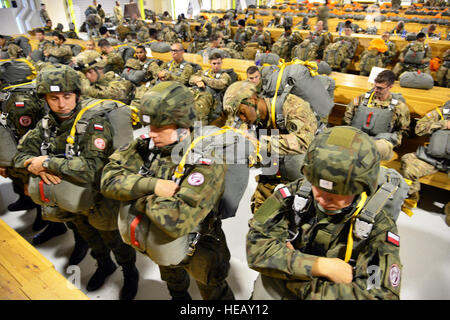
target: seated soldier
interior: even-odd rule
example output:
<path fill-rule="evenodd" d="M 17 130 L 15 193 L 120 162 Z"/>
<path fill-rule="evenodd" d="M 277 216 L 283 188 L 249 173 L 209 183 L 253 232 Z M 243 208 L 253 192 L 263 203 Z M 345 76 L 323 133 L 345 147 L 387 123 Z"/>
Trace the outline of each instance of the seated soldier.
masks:
<path fill-rule="evenodd" d="M 109 43 L 111 46 L 115 46 L 121 43 L 116 39 L 112 37 L 108 30 L 105 26 L 101 26 L 99 30 L 101 39 L 106 39 Z"/>
<path fill-rule="evenodd" d="M 395 36 L 401 36 L 406 34 L 405 25 L 403 21 L 399 21 L 396 26 L 392 29 L 390 33 L 394 35 Z"/>
<path fill-rule="evenodd" d="M 150 66 L 150 70 L 153 76 L 160 81 L 176 81 L 180 82 L 185 85 L 187 85 L 190 78 L 194 71 L 192 65 L 184 59 L 184 49 L 182 43 L 175 43 L 171 45 L 171 50 L 172 60 L 165 63 L 161 66 L 157 66 L 153 64 Z"/>
<path fill-rule="evenodd" d="M 370 73 L 373 67 L 378 67 L 383 68 L 386 66 L 384 60 L 385 62 L 385 52 L 389 49 L 385 43 L 382 39 L 377 38 L 371 41 L 368 48 L 361 54 L 360 65 L 359 64 L 360 70 L 360 75 L 369 76 Z"/>
<path fill-rule="evenodd" d="M 229 26 L 225 24 L 225 20 L 222 18 L 220 18 L 217 23 L 216 26 L 213 31 L 213 34 L 218 34 L 220 33 L 224 42 L 226 43 L 230 41 L 231 37 L 231 30 Z"/>
<path fill-rule="evenodd" d="M 381 37 L 384 41 L 388 48 L 388 49 L 384 54 L 384 61 L 385 65 L 387 65 L 391 64 L 397 55 L 397 48 L 395 42 L 391 41 L 390 38 L 390 33 L 387 31 L 383 33 Z"/>
<path fill-rule="evenodd" d="M 72 55 L 72 51 L 70 46 L 64 44 L 66 40 L 64 36 L 59 33 L 54 33 L 54 46 L 46 46 L 43 53 L 46 61 L 52 62 L 53 63 L 57 63 L 66 64 L 70 63 Z"/>
<path fill-rule="evenodd" d="M 262 81 L 261 73 L 258 67 L 256 66 L 251 66 L 246 69 L 247 80 L 248 82 L 252 82 L 256 87 L 256 91 L 258 94 L 261 93 L 262 89 Z"/>
<path fill-rule="evenodd" d="M 71 39 L 80 39 L 78 35 L 75 31 L 75 25 L 73 23 L 69 23 L 69 32 L 68 30 L 65 34 L 65 37 Z"/>
<path fill-rule="evenodd" d="M 306 17 L 303 17 L 302 21 L 301 21 L 296 25 L 295 26 L 296 29 L 305 30 L 310 30 L 311 28 L 311 26 L 309 24 L 309 18 L 305 16 Z M 322 24 L 323 26 L 323 22 L 322 20 Z"/>
<path fill-rule="evenodd" d="M 442 63 L 438 70 L 436 74 L 436 79 L 438 83 L 439 86 L 450 88 L 450 49 L 447 49 L 444 54 Z"/>
<path fill-rule="evenodd" d="M 246 23 L 244 19 L 239 19 L 237 29 L 233 38 L 233 41 L 227 44 L 227 47 L 239 51 L 243 51 L 244 48 L 246 43 L 250 41 L 251 38 L 253 33 L 251 28 L 247 28 L 245 27 Z"/>
<path fill-rule="evenodd" d="M 257 25 L 257 29 L 253 34 L 250 40 L 250 43 L 257 43 L 258 45 L 257 49 L 261 51 L 261 52 L 265 52 L 271 48 L 272 41 L 270 32 L 268 30 L 264 30 L 264 26 L 263 22 L 258 22 Z M 255 59 L 253 57 L 251 60 Z"/>
<path fill-rule="evenodd" d="M 436 24 L 432 24 L 427 27 L 422 28 L 420 31 L 421 32 L 422 32 L 425 34 L 426 38 L 430 38 L 438 40 L 440 40 L 441 35 L 440 34 L 436 34 L 435 32 L 437 28 L 437 26 Z"/>
<path fill-rule="evenodd" d="M 404 72 L 415 71 L 419 70 L 424 73 L 431 74 L 429 63 L 432 57 L 431 48 L 428 44 L 425 43 L 425 35 L 423 32 L 419 32 L 416 37 L 416 41 L 413 41 L 406 46 L 401 52 L 398 59 L 399 61 L 392 70 L 397 78 Z"/>
<path fill-rule="evenodd" d="M 87 51 L 80 53 L 77 57 L 77 63 L 81 68 L 81 72 L 85 75 L 81 78 L 82 90 L 82 94 L 93 98 L 118 100 L 124 103 L 128 103 L 131 99 L 132 91 L 134 87 L 130 81 L 123 79 L 112 71 L 104 73 L 104 69 L 106 65 L 106 61 L 102 58 L 98 52 L 94 51 Z"/>
<path fill-rule="evenodd" d="M 393 148 L 400 146 L 402 139 L 408 135 L 410 120 L 410 114 L 409 109 L 405 103 L 401 101 L 399 96 L 390 92 L 393 86 L 395 80 L 395 76 L 391 70 L 383 70 L 375 79 L 373 89 L 362 95 L 356 98 L 347 105 L 343 120 L 343 124 L 350 125 L 359 129 L 370 135 L 374 139 L 382 160 L 390 160 L 393 156 Z"/>
<path fill-rule="evenodd" d="M 226 89 L 231 84 L 231 79 L 228 73 L 222 70 L 222 56 L 218 53 L 213 53 L 209 58 L 209 62 L 211 67 L 208 71 L 200 70 L 189 78 L 189 84 L 195 88 L 195 91 L 201 92 L 207 92 L 212 96 L 213 100 L 206 98 L 206 101 L 214 102 L 211 104 L 203 103 L 200 105 L 197 104 L 197 99 L 195 106 L 198 120 L 204 123 L 210 123 L 222 114 L 222 105 L 223 95 Z M 193 95 L 197 98 L 197 92 Z"/>
<path fill-rule="evenodd" d="M 291 54 L 292 50 L 296 45 L 301 43 L 303 40 L 299 32 L 292 32 L 291 26 L 289 25 L 284 27 L 285 33 L 281 34 L 277 41 L 272 45 L 271 51 L 279 56 L 283 59 L 287 61 L 291 61 Z"/>
<path fill-rule="evenodd" d="M 25 57 L 25 55 L 21 47 L 15 44 L 13 38 L 8 36 L 0 35 L 0 58 L 3 59 L 9 59 L 7 58 L 14 59 L 24 57 Z"/>
<path fill-rule="evenodd" d="M 347 70 L 354 56 L 359 43 L 358 39 L 356 37 L 352 37 L 352 27 L 350 21 L 346 21 L 344 27 L 344 35 L 340 36 L 333 40 L 332 44 L 328 45 L 324 52 L 324 60 L 331 66 L 334 71 L 343 72 L 344 74 Z"/>
<path fill-rule="evenodd" d="M 404 203 L 410 208 L 415 208 L 419 200 L 420 183 L 419 178 L 426 176 L 431 175 L 439 171 L 447 173 L 450 179 L 450 157 L 448 148 L 450 136 L 450 100 L 443 105 L 428 113 L 416 123 L 415 132 L 417 136 L 431 135 L 430 142 L 427 146 L 420 146 L 416 152 L 405 154 L 401 159 L 401 167 L 400 172 L 406 179 L 410 179 L 412 183 L 408 192 L 408 198 Z M 450 201 L 445 206 L 446 222 L 450 227 Z M 444 138 L 436 139 L 439 135 Z"/>
<path fill-rule="evenodd" d="M 105 73 L 111 71 L 118 73 L 119 73 L 123 70 L 125 62 L 122 57 L 111 45 L 108 40 L 104 39 L 102 39 L 98 41 L 98 46 L 102 52 L 102 56 L 106 59 Z"/>

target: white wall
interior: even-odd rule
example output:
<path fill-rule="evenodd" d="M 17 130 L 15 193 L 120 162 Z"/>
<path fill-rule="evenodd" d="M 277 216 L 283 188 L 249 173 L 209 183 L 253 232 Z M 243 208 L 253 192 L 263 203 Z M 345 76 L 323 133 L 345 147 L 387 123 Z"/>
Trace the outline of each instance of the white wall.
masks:
<path fill-rule="evenodd" d="M 40 7 L 39 0 L 16 0 L 17 4 L 17 8 L 6 8 L 0 9 L 0 34 L 9 35 L 15 34 L 24 33 L 30 29 L 42 26 L 39 16 L 39 11 Z"/>

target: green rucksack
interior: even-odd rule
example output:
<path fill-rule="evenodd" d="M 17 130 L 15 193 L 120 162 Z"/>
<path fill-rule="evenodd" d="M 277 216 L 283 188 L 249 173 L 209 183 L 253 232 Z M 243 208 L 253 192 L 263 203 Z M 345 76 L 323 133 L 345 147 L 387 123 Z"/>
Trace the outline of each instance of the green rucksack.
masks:
<path fill-rule="evenodd" d="M 327 62 L 332 68 L 341 68 L 344 61 L 348 54 L 347 46 L 344 42 L 338 41 L 327 46 L 327 47 L 324 51 L 324 56 L 323 60 Z"/>
<path fill-rule="evenodd" d="M 305 39 L 304 41 L 293 48 L 292 56 L 293 58 L 297 58 L 304 61 L 314 61 L 317 57 L 317 53 L 319 46 L 316 42 L 310 39 Z"/>
<path fill-rule="evenodd" d="M 360 75 L 367 76 L 369 75 L 373 67 L 384 67 L 383 60 L 383 54 L 376 51 L 375 53 L 371 50 L 366 52 L 362 55 L 360 62 Z"/>

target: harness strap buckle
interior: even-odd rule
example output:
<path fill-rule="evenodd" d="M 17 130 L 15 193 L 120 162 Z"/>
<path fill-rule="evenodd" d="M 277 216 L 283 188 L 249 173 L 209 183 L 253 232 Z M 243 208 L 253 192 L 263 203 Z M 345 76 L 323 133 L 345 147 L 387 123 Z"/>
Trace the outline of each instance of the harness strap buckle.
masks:
<path fill-rule="evenodd" d="M 194 238 L 190 241 L 188 251 L 187 256 L 193 256 L 196 250 L 196 245 L 200 239 L 201 235 L 199 232 L 195 232 Z"/>

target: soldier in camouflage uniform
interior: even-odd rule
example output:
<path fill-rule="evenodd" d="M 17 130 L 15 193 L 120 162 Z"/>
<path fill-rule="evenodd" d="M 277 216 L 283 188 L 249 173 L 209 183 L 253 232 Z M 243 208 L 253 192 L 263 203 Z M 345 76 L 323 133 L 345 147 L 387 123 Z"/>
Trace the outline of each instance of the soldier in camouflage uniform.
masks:
<path fill-rule="evenodd" d="M 346 55 L 344 59 L 341 63 L 341 68 L 335 70 L 343 73 L 347 72 L 348 67 L 355 55 L 357 48 L 359 44 L 358 38 L 352 36 L 352 29 L 350 21 L 346 21 L 344 28 L 344 35 L 338 37 L 333 40 L 333 44 L 340 42 L 345 45 L 346 49 Z"/>
<path fill-rule="evenodd" d="M 171 54 L 173 59 L 165 63 L 161 67 L 154 64 L 150 65 L 150 70 L 153 76 L 160 81 L 177 81 L 187 86 L 189 80 L 191 76 L 194 72 L 193 68 L 191 64 L 184 60 L 184 49 L 182 43 L 175 43 L 171 45 Z"/>
<path fill-rule="evenodd" d="M 207 70 L 200 70 L 195 74 L 190 77 L 189 83 L 193 88 L 195 98 L 195 105 L 197 117 L 197 120 L 202 121 L 202 123 L 206 124 L 210 123 L 220 116 L 222 109 L 223 94 L 231 82 L 231 79 L 227 72 L 222 70 L 222 56 L 216 52 L 209 57 L 209 61 L 211 68 Z"/>
<path fill-rule="evenodd" d="M 439 86 L 446 87 L 450 88 L 450 49 L 447 49 L 444 54 L 442 64 L 439 68 L 436 74 L 436 79 L 438 83 Z"/>
<path fill-rule="evenodd" d="M 328 21 L 329 15 L 328 0 L 325 0 L 325 3 L 318 8 L 317 11 L 317 21 L 322 21 L 323 23 L 324 30 L 328 30 Z"/>
<path fill-rule="evenodd" d="M 98 46 L 100 49 L 105 60 L 106 60 L 105 73 L 112 71 L 116 73 L 120 73 L 123 69 L 126 62 L 122 57 L 106 39 L 102 39 L 98 41 Z"/>
<path fill-rule="evenodd" d="M 385 65 L 389 65 L 392 64 L 397 55 L 397 48 L 395 42 L 391 41 L 390 40 L 390 33 L 387 31 L 383 33 L 381 37 L 385 43 L 387 45 L 388 49 L 384 54 L 384 61 Z"/>
<path fill-rule="evenodd" d="M 264 24 L 260 21 L 257 25 L 257 29 L 253 34 L 250 40 L 250 42 L 255 42 L 259 44 L 259 48 L 260 52 L 264 52 L 270 49 L 272 41 L 270 32 L 268 30 L 264 30 Z"/>
<path fill-rule="evenodd" d="M 71 60 L 72 56 L 72 51 L 70 46 L 64 44 L 66 40 L 64 36 L 57 32 L 54 36 L 54 45 L 50 46 L 45 46 L 43 53 L 46 61 L 53 63 L 69 64 Z"/>
<path fill-rule="evenodd" d="M 247 80 L 245 81 L 252 82 L 256 87 L 256 91 L 259 95 L 262 91 L 262 79 L 261 72 L 257 66 L 251 66 L 246 69 Z"/>
<path fill-rule="evenodd" d="M 13 38 L 8 36 L 0 35 L 0 58 L 3 59 L 14 59 L 18 58 L 25 57 L 25 55 L 21 47 L 17 45 L 13 42 L 14 40 Z"/>
<path fill-rule="evenodd" d="M 292 32 L 291 26 L 284 26 L 285 31 L 272 46 L 271 51 L 279 55 L 283 59 L 287 61 L 291 61 L 291 55 L 292 49 L 303 41 L 301 34 L 297 31 Z"/>
<path fill-rule="evenodd" d="M 377 180 L 380 169 L 380 158 L 372 139 L 362 132 L 352 127 L 333 127 L 317 135 L 307 150 L 304 163 L 300 168 L 305 177 L 286 185 L 282 185 L 264 203 L 249 222 L 250 228 L 247 237 L 247 259 L 249 267 L 261 273 L 254 283 L 252 299 L 331 300 L 354 299 L 399 299 L 401 276 L 400 245 L 396 223 L 392 217 L 393 213 L 384 208 L 376 214 L 367 238 L 362 238 L 353 215 L 358 213 L 358 207 L 368 203 L 377 189 Z M 377 274 L 376 278 L 369 277 L 375 270 Z M 354 223 L 354 232 L 349 234 Z"/>
<path fill-rule="evenodd" d="M 106 39 L 111 46 L 115 46 L 120 44 L 119 40 L 116 39 L 112 37 L 108 30 L 105 26 L 101 26 L 99 30 L 101 38 L 104 39 Z"/>
<path fill-rule="evenodd" d="M 225 115 L 227 116 L 226 125 L 246 129 L 256 126 L 255 130 L 266 129 L 279 129 L 279 134 L 270 134 L 269 130 L 265 136 L 260 134 L 259 139 L 262 144 L 261 147 L 269 154 L 278 155 L 281 159 L 270 164 L 277 172 L 269 172 L 256 177 L 258 184 L 251 200 L 251 207 L 253 214 L 271 194 L 276 186 L 281 183 L 286 183 L 293 180 L 294 173 L 288 173 L 290 168 L 283 164 L 289 160 L 299 162 L 313 138 L 318 126 L 316 118 L 308 102 L 293 94 L 288 94 L 282 106 L 282 114 L 276 116 L 282 116 L 285 128 L 280 128 L 272 121 L 271 98 L 264 98 L 258 95 L 254 84 L 247 81 L 240 81 L 231 84 L 225 93 L 223 101 Z"/>
<path fill-rule="evenodd" d="M 405 103 L 400 100 L 398 96 L 390 92 L 395 80 L 393 72 L 389 70 L 384 70 L 375 78 L 374 88 L 370 91 L 356 98 L 347 105 L 343 120 L 343 124 L 350 125 L 362 130 L 373 137 L 383 160 L 388 160 L 392 158 L 393 154 L 393 148 L 398 147 L 401 143 L 403 138 L 408 135 L 410 120 L 410 114 L 409 109 Z"/>
<path fill-rule="evenodd" d="M 241 19 L 238 22 L 238 27 L 232 41 L 227 44 L 227 47 L 231 49 L 235 49 L 237 51 L 243 51 L 244 48 L 247 42 L 249 42 L 251 38 L 253 33 L 251 28 L 246 28 L 245 25 L 245 20 Z"/>
<path fill-rule="evenodd" d="M 231 30 L 228 24 L 227 26 L 223 18 L 220 18 L 217 23 L 213 31 L 213 34 L 219 34 L 220 32 L 223 41 L 226 43 L 231 39 Z"/>
<path fill-rule="evenodd" d="M 416 123 L 415 132 L 418 136 L 428 135 L 432 135 L 437 132 L 447 134 L 447 141 L 446 143 L 441 140 L 440 146 L 433 145 L 425 147 L 421 146 L 416 152 L 404 154 L 401 159 L 401 174 L 406 178 L 412 181 L 408 194 L 409 199 L 405 202 L 411 208 L 415 207 L 419 200 L 420 183 L 419 180 L 422 177 L 433 174 L 439 171 L 446 172 L 450 176 L 450 158 L 448 148 L 445 150 L 448 145 L 450 128 L 450 101 L 447 101 L 446 104 L 435 109 L 428 113 Z M 450 205 L 447 204 L 445 212 L 447 216 L 446 221 L 450 227 L 450 212 L 449 214 Z M 440 157 L 430 151 L 436 147 L 441 147 L 441 152 Z"/>
<path fill-rule="evenodd" d="M 45 99 L 51 110 L 47 116 L 22 138 L 18 147 L 18 152 L 14 159 L 15 167 L 26 171 L 33 176 L 39 176 L 45 184 L 58 184 L 64 180 L 84 186 L 91 186 L 99 192 L 101 172 L 110 155 L 113 151 L 113 128 L 106 118 L 101 116 L 94 116 L 87 124 L 87 129 L 81 141 L 75 140 L 78 152 L 71 156 L 66 153 L 66 139 L 70 134 L 71 129 L 78 114 L 85 107 L 92 104 L 93 99 L 80 101 L 81 85 L 78 73 L 71 68 L 63 65 L 45 67 L 36 78 L 36 90 L 38 95 Z M 119 202 L 106 199 L 99 193 L 94 206 L 86 211 L 74 213 L 69 213 L 61 209 L 46 212 L 56 220 L 73 222 L 81 235 L 87 242 L 91 250 L 91 255 L 97 260 L 98 266 L 96 271 L 87 284 L 87 291 L 93 291 L 99 289 L 109 275 L 113 273 L 117 267 L 110 257 L 110 251 L 112 250 L 118 264 L 123 267 L 124 277 L 124 284 L 120 294 L 120 299 L 133 299 L 136 294 L 139 276 L 135 265 L 136 255 L 134 249 L 123 243 L 117 228 L 117 218 L 119 207 Z"/>
<path fill-rule="evenodd" d="M 174 300 L 189 299 L 189 275 L 195 279 L 204 300 L 233 299 L 233 294 L 225 279 L 228 275 L 230 254 L 226 244 L 225 236 L 221 228 L 221 221 L 215 209 L 224 189 L 225 166 L 203 159 L 203 164 L 191 164 L 179 183 L 175 183 L 172 179 L 178 164 L 172 161 L 171 153 L 174 148 L 190 146 L 192 140 L 191 129 L 196 118 L 193 97 L 187 88 L 177 82 L 170 81 L 157 84 L 142 99 L 140 110 L 141 122 L 145 125 L 150 125 L 150 132 L 118 150 L 110 157 L 110 161 L 103 171 L 101 189 L 106 196 L 123 201 L 131 201 L 133 209 L 147 216 L 157 229 L 163 231 L 164 237 L 170 237 L 171 241 L 198 231 L 198 242 L 189 242 L 194 251 L 192 255 L 187 256 L 181 251 L 182 260 L 178 264 L 160 265 L 161 279 L 167 282 L 170 294 Z M 178 251 L 161 252 L 169 256 L 178 255 Z"/>
<path fill-rule="evenodd" d="M 431 48 L 429 45 L 425 43 L 425 34 L 421 32 L 417 34 L 417 39 L 406 46 L 400 53 L 398 58 L 399 62 L 396 64 L 392 70 L 397 78 L 404 72 L 415 71 L 419 70 L 424 73 L 431 74 L 429 63 L 432 57 Z M 418 63 L 414 63 L 408 60 L 410 56 L 416 56 L 419 54 L 423 55 L 423 57 Z"/>
<path fill-rule="evenodd" d="M 93 98 L 104 99 L 112 99 L 121 101 L 125 103 L 128 103 L 132 95 L 134 86 L 130 81 L 123 79 L 112 71 L 105 73 L 103 72 L 106 62 L 97 51 L 86 51 L 81 53 L 77 57 L 77 63 L 80 67 L 80 71 L 85 75 L 81 77 L 82 94 Z"/>

